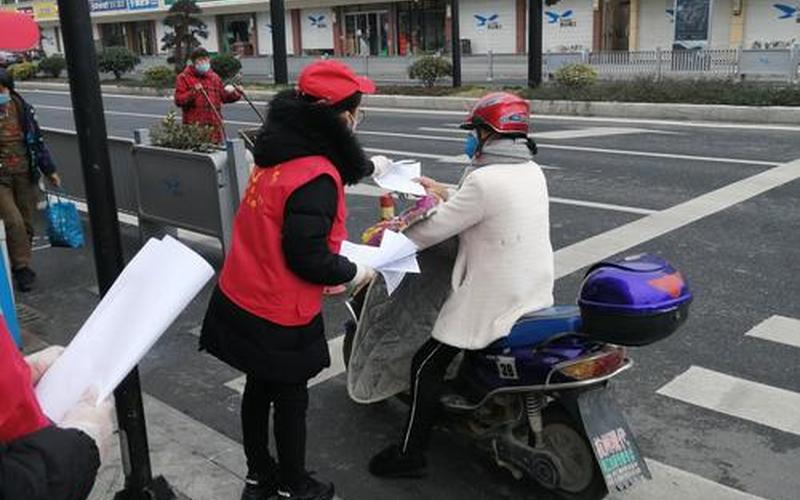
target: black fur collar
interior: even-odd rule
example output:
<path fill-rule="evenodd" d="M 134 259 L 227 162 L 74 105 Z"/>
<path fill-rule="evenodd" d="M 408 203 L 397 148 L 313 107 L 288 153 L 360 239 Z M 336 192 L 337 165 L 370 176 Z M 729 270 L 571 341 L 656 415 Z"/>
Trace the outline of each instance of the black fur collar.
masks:
<path fill-rule="evenodd" d="M 370 166 L 363 150 L 356 138 L 347 127 L 329 107 L 307 102 L 299 97 L 293 89 L 279 93 L 271 101 L 266 124 L 262 128 L 257 138 L 254 154 L 256 164 L 265 169 L 303 156 L 320 155 L 327 157 L 337 168 L 345 184 L 354 184 L 370 173 Z"/>

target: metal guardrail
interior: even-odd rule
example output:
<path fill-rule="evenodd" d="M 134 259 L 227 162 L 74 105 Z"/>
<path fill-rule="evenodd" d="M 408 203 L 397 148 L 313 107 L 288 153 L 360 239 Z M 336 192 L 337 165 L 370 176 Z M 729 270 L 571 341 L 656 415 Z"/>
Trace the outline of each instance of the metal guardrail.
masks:
<path fill-rule="evenodd" d="M 85 200 L 84 182 L 81 169 L 79 148 L 76 133 L 72 131 L 52 128 L 43 128 L 44 139 L 50 151 L 59 170 L 59 174 L 62 179 L 65 194 L 78 199 Z M 134 174 L 131 153 L 134 144 L 134 140 L 116 137 L 108 137 L 109 151 L 111 160 L 116 202 L 120 210 L 130 213 L 136 213 L 137 207 Z"/>
<path fill-rule="evenodd" d="M 788 80 L 790 75 L 796 80 L 798 65 L 798 49 L 785 48 L 781 49 L 743 49 L 669 50 L 573 52 L 552 52 L 544 54 L 544 74 L 551 74 L 565 64 L 580 62 L 592 65 L 598 71 L 600 78 L 619 79 L 649 76 L 654 77 L 695 78 L 732 78 L 744 75 L 771 80 Z M 462 72 L 464 83 L 479 83 L 498 81 L 523 83 L 527 81 L 527 70 L 528 60 L 526 55 L 489 53 L 476 55 L 463 55 L 462 60 Z M 334 58 L 350 65 L 358 72 L 385 84 L 409 84 L 414 82 L 408 77 L 408 67 L 422 56 L 370 56 L 338 57 Z M 243 77 L 253 81 L 270 81 L 272 77 L 272 56 L 241 57 Z M 302 69 L 321 56 L 290 56 L 287 60 L 290 80 L 296 80 Z M 142 67 L 165 63 L 165 59 L 160 57 L 148 57 Z M 758 62 L 766 57 L 771 63 Z"/>
<path fill-rule="evenodd" d="M 545 54 L 545 73 L 552 74 L 566 64 L 582 63 L 590 65 L 597 71 L 599 76 L 607 78 L 653 77 L 730 78 L 743 78 L 752 77 L 790 81 L 797 81 L 800 61 L 800 49 L 752 49 L 664 50 L 657 49 L 649 51 L 577 52 L 553 53 Z"/>
<path fill-rule="evenodd" d="M 175 234 L 174 228 L 181 228 L 216 238 L 221 242 L 225 252 L 230 243 L 233 220 L 250 173 L 243 141 L 239 139 L 229 141 L 226 150 L 208 154 L 162 148 L 147 144 L 147 134 L 138 130 L 142 145 L 128 139 L 109 137 L 113 181 L 118 209 L 138 216 L 143 239 L 158 232 Z M 76 199 L 85 199 L 85 194 L 76 133 L 71 131 L 45 128 L 43 133 L 62 177 L 65 194 Z"/>

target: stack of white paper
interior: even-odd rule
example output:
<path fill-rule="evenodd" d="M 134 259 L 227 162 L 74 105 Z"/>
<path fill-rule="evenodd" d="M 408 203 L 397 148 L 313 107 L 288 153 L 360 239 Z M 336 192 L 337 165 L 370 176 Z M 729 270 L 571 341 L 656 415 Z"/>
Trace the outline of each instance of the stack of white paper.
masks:
<path fill-rule="evenodd" d="M 379 186 L 390 191 L 415 195 L 423 197 L 426 193 L 424 187 L 414 180 L 421 177 L 421 166 L 420 162 L 412 160 L 404 160 L 402 161 L 393 162 L 385 174 L 374 179 Z"/>
<path fill-rule="evenodd" d="M 37 386 L 36 393 L 45 415 L 59 423 L 67 411 L 75 405 L 89 388 L 96 387 L 98 391 L 98 402 L 107 398 L 130 371 L 143 357 L 191 301 L 214 275 L 214 270 L 202 257 L 171 237 L 166 237 L 162 241 L 151 239 L 130 262 L 61 356 L 46 373 Z"/>
<path fill-rule="evenodd" d="M 345 241 L 342 246 L 340 254 L 348 258 L 351 262 L 369 266 L 378 271 L 384 276 L 387 286 L 387 290 L 390 295 L 400 284 L 406 273 L 419 273 L 420 269 L 416 258 L 417 248 L 415 244 L 404 235 L 388 230 L 384 232 L 380 248 L 364 245 L 358 245 Z"/>

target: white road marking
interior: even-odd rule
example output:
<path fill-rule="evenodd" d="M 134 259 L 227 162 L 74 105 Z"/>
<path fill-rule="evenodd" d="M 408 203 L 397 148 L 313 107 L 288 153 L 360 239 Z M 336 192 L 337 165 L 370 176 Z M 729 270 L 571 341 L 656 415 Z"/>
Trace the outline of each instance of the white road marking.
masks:
<path fill-rule="evenodd" d="M 658 390 L 658 394 L 669 397 L 703 408 L 750 421 L 789 433 L 800 435 L 800 393 L 798 393 L 735 377 L 696 366 L 692 366 L 686 371 Z"/>
<path fill-rule="evenodd" d="M 727 486 L 702 477 L 651 459 L 645 459 L 653 477 L 653 480 L 644 482 L 622 495 L 609 495 L 608 500 L 673 500 L 677 499 L 688 500 L 763 500 L 762 498 Z"/>
<path fill-rule="evenodd" d="M 328 341 L 328 347 L 331 359 L 331 366 L 327 368 L 308 382 L 308 387 L 310 388 L 327 381 L 345 372 L 345 366 L 343 356 L 343 349 L 344 335 L 341 335 Z M 240 376 L 224 384 L 227 387 L 243 395 L 246 380 L 246 376 Z"/>
<path fill-rule="evenodd" d="M 749 336 L 796 347 L 800 347 L 800 320 L 776 315 L 764 321 L 745 334 Z"/>
<path fill-rule="evenodd" d="M 592 127 L 588 128 L 561 130 L 533 133 L 532 138 L 539 140 L 562 140 L 610 136 L 632 134 L 677 134 L 677 132 L 665 131 L 654 129 L 650 129 L 619 127 Z M 464 134 L 468 132 L 461 129 L 433 127 L 418 127 L 417 130 L 425 132 L 436 132 Z"/>
<path fill-rule="evenodd" d="M 800 178 L 800 160 L 796 160 L 744 179 L 670 208 L 653 214 L 558 250 L 555 255 L 556 277 L 561 278 L 587 266 L 646 242 L 755 197 L 770 190 Z"/>
<path fill-rule="evenodd" d="M 691 128 L 732 129 L 800 132 L 800 127 L 787 125 L 775 125 L 751 123 L 712 122 L 651 119 L 604 117 L 593 117 L 566 115 L 531 114 L 531 118 L 534 122 L 539 121 L 568 121 L 577 122 L 610 123 L 626 125 L 647 125 Z M 369 106 L 363 109 L 369 112 L 421 115 L 466 117 L 469 111 L 457 111 L 391 108 Z"/>
<path fill-rule="evenodd" d="M 733 129 L 747 130 L 800 132 L 799 126 L 746 123 L 712 122 L 650 119 L 575 116 L 567 115 L 531 114 L 531 118 L 535 120 L 550 121 L 562 121 L 608 123 L 665 126 L 691 128 Z M 385 113 L 465 117 L 469 110 L 459 111 L 389 108 L 374 106 L 366 106 L 365 111 Z M 126 99 L 166 101 L 173 101 L 173 96 L 142 96 L 122 94 L 104 93 L 103 97 Z M 69 91 L 53 90 L 29 89 L 20 88 L 23 93 L 34 93 L 58 95 L 71 95 Z M 263 101 L 252 101 L 256 105 L 266 106 L 269 102 Z M 248 104 L 239 102 L 235 104 L 244 106 Z"/>
<path fill-rule="evenodd" d="M 694 161 L 726 163 L 767 166 L 774 166 L 779 163 L 760 160 L 739 159 L 701 156 L 661 153 L 650 152 L 561 145 L 551 144 L 538 144 L 539 149 L 551 149 L 573 151 L 591 152 L 603 154 L 609 154 Z M 403 133 L 359 130 L 359 135 L 366 135 L 415 139 L 444 142 L 463 142 L 462 138 Z M 129 116 L 162 119 L 163 115 L 143 113 L 112 111 L 105 111 L 106 115 Z M 249 127 L 259 127 L 261 123 L 229 120 L 225 120 L 226 125 L 235 125 Z M 36 108 L 53 110 L 72 111 L 71 107 L 44 105 L 40 105 Z"/>
<path fill-rule="evenodd" d="M 661 153 L 642 151 L 625 150 L 550 144 L 538 144 L 539 149 L 551 149 L 573 151 L 592 152 L 596 153 L 645 157 L 683 160 L 692 161 L 727 163 L 751 165 L 774 166 L 779 163 L 760 160 L 739 159 L 715 157 Z M 360 130 L 358 134 L 386 137 L 406 138 L 442 142 L 463 142 L 463 138 L 405 133 Z"/>
<path fill-rule="evenodd" d="M 419 158 L 436 160 L 440 163 L 448 163 L 462 165 L 467 165 L 471 164 L 471 160 L 465 154 L 449 156 L 427 153 L 413 152 L 400 150 L 377 148 L 364 148 L 364 150 L 371 153 L 387 155 L 394 155 L 396 159 L 404 159 L 402 158 L 417 159 Z M 553 166 L 540 164 L 539 166 L 544 170 L 562 170 L 562 167 Z"/>
<path fill-rule="evenodd" d="M 643 215 L 651 215 L 657 213 L 657 210 L 625 206 L 595 202 L 591 202 L 579 200 L 555 197 L 550 197 L 550 202 L 552 203 L 591 208 Z"/>

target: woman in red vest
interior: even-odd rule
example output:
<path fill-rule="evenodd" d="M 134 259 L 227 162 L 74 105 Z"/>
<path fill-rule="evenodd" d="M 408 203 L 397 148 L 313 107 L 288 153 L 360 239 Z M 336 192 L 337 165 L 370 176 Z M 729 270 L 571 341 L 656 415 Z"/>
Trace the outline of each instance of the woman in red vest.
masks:
<path fill-rule="evenodd" d="M 305 470 L 306 411 L 308 403 L 307 381 L 331 364 L 321 314 L 323 287 L 352 283 L 357 286 L 371 280 L 375 271 L 358 266 L 337 253 L 346 237 L 346 204 L 344 185 L 356 183 L 386 164 L 385 158 L 368 160 L 355 135 L 362 95 L 375 92 L 374 82 L 356 75 L 348 66 L 336 61 L 319 61 L 308 66 L 300 76 L 297 89 L 280 93 L 270 103 L 268 119 L 257 140 L 254 153 L 256 166 L 235 221 L 232 244 L 205 318 L 200 344 L 203 349 L 247 374 L 241 415 L 248 474 L 242 500 L 261 500 L 276 495 L 287 499 L 330 500 L 334 494 L 333 484 L 315 481 Z M 269 411 L 274 404 L 274 431 L 278 463 L 270 456 L 268 445 Z"/>

